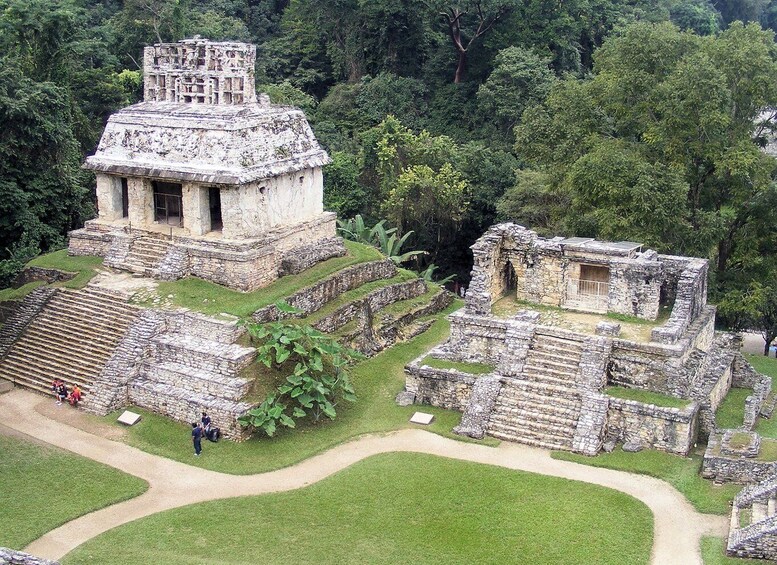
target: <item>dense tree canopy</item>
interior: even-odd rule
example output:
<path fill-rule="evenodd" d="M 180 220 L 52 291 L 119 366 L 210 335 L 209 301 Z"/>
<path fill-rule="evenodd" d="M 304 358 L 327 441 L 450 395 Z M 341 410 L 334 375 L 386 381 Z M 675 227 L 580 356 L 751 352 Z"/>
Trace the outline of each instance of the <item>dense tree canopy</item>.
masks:
<path fill-rule="evenodd" d="M 777 285 L 774 160 L 760 150 L 777 123 L 777 60 L 772 30 L 777 29 L 777 0 L 173 0 L 0 0 L 0 110 L 5 128 L 0 134 L 1 164 L 0 273 L 4 283 L 28 256 L 63 245 L 65 234 L 91 214 L 94 180 L 78 168 L 85 155 L 92 152 L 109 113 L 140 98 L 142 47 L 199 34 L 210 39 L 251 41 L 257 44 L 257 86 L 277 102 L 302 107 L 334 162 L 325 171 L 325 205 L 345 218 L 360 214 L 372 225 L 384 218 L 402 234 L 414 231 L 407 245 L 430 252 L 416 258 L 419 270 L 434 262 L 443 276 L 454 272 L 465 282 L 472 263 L 468 247 L 497 217 L 515 220 L 543 232 L 638 240 L 658 250 L 709 257 L 714 265 L 711 288 L 727 324 L 769 327 L 770 298 Z"/>

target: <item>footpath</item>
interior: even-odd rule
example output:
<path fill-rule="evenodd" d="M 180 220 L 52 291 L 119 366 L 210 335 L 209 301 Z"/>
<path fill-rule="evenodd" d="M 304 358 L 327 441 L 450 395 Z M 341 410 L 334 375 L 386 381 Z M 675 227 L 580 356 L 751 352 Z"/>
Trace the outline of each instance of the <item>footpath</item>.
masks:
<path fill-rule="evenodd" d="M 699 548 L 700 538 L 705 535 L 723 537 L 727 535 L 728 517 L 700 514 L 669 484 L 654 478 L 617 471 L 596 468 L 552 459 L 549 452 L 531 447 L 503 442 L 496 448 L 451 440 L 419 429 L 412 429 L 358 438 L 287 468 L 249 476 L 237 476 L 205 470 L 150 454 L 119 442 L 95 435 L 45 416 L 36 410 L 37 405 L 50 400 L 32 392 L 16 389 L 0 397 L 0 412 L 5 426 L 23 434 L 100 462 L 147 481 L 150 487 L 143 495 L 83 516 L 54 529 L 29 545 L 25 551 L 41 557 L 57 560 L 82 543 L 112 528 L 158 512 L 203 501 L 292 490 L 317 482 L 367 457 L 386 452 L 417 452 L 560 477 L 600 485 L 620 491 L 639 499 L 649 507 L 654 516 L 654 538 L 651 559 L 653 565 L 702 564 Z"/>

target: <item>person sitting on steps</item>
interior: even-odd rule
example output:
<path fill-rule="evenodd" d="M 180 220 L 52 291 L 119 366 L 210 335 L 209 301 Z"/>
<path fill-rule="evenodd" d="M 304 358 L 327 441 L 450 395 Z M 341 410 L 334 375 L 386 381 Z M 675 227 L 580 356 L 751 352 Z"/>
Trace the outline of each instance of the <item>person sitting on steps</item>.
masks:
<path fill-rule="evenodd" d="M 68 397 L 68 400 L 71 406 L 77 407 L 78 404 L 81 400 L 82 396 L 82 392 L 76 383 L 73 388 Z"/>
<path fill-rule="evenodd" d="M 57 390 L 57 397 L 58 399 L 57 404 L 60 404 L 65 401 L 68 397 L 68 390 L 66 384 L 62 381 L 60 381 Z"/>
<path fill-rule="evenodd" d="M 52 386 L 52 391 L 55 395 L 56 403 L 59 404 L 61 403 L 59 399 L 59 386 L 62 382 L 59 378 L 55 378 L 53 381 Z"/>

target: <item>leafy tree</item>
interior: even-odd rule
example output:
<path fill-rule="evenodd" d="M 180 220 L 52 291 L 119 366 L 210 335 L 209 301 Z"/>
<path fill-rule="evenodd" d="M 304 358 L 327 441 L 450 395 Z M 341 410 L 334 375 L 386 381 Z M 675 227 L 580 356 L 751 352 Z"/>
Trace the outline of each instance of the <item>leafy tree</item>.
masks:
<path fill-rule="evenodd" d="M 92 212 L 89 195 L 80 167 L 80 154 L 71 124 L 70 104 L 67 91 L 49 82 L 36 82 L 23 76 L 18 68 L 8 66 L 0 69 L 0 120 L 4 125 L 0 134 L 0 271 L 5 277 L 4 284 L 26 261 L 39 252 L 57 248 L 63 244 L 65 233 L 81 224 Z"/>
<path fill-rule="evenodd" d="M 728 293 L 719 304 L 719 308 L 733 329 L 744 330 L 754 330 L 760 332 L 765 341 L 763 354 L 768 356 L 770 347 L 777 337 L 777 288 L 763 285 L 760 281 L 752 281 L 745 291 L 736 290 Z"/>
<path fill-rule="evenodd" d="M 244 322 L 252 339 L 257 345 L 257 360 L 268 367 L 283 368 L 294 367 L 285 378 L 284 382 L 257 407 L 249 411 L 238 420 L 243 425 L 260 429 L 269 436 L 274 436 L 278 425 L 294 428 L 298 420 L 309 416 L 317 423 L 323 415 L 333 420 L 337 416 L 336 407 L 341 400 L 352 402 L 356 399 L 347 369 L 348 365 L 361 355 L 341 345 L 334 339 L 306 325 L 286 324 L 279 322 L 266 325 Z"/>
<path fill-rule="evenodd" d="M 509 47 L 499 52 L 495 61 L 495 67 L 488 79 L 478 90 L 477 96 L 483 121 L 492 121 L 498 124 L 496 133 L 504 139 L 512 141 L 512 131 L 527 107 L 539 103 L 545 99 L 555 79 L 555 75 L 549 68 L 550 58 L 541 56 L 532 51 L 516 47 Z"/>
<path fill-rule="evenodd" d="M 670 7 L 670 18 L 682 31 L 689 30 L 701 35 L 713 35 L 719 31 L 721 23 L 721 15 L 708 0 L 678 0 Z"/>
<path fill-rule="evenodd" d="M 445 25 L 457 57 L 457 63 L 453 83 L 459 83 L 463 81 L 467 66 L 468 56 L 477 41 L 487 34 L 516 7 L 517 2 L 513 0 L 466 0 L 458 2 L 441 1 L 430 3 L 430 9 L 438 13 Z"/>
<path fill-rule="evenodd" d="M 324 176 L 324 204 L 327 209 L 337 212 L 339 218 L 346 218 L 356 216 L 361 209 L 365 195 L 365 189 L 359 184 L 358 177 L 360 169 L 358 158 L 350 154 L 341 152 L 336 152 L 331 155 L 332 163 L 326 166 Z"/>
<path fill-rule="evenodd" d="M 729 24 L 735 21 L 748 22 L 756 22 L 760 20 L 761 15 L 769 3 L 769 0 L 713 0 L 714 6 L 720 13 L 725 23 Z"/>

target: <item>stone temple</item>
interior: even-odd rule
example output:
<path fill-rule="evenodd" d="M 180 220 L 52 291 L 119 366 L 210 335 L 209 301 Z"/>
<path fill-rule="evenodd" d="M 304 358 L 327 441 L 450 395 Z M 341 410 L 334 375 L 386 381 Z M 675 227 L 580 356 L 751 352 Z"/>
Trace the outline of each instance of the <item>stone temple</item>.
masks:
<path fill-rule="evenodd" d="M 586 238 L 542 238 L 532 231 L 514 224 L 493 225 L 473 246 L 474 265 L 465 308 L 452 314 L 450 341 L 430 351 L 429 356 L 443 360 L 484 364 L 489 372 L 434 368 L 421 356 L 407 366 L 405 399 L 464 412 L 457 433 L 479 438 L 487 434 L 502 439 L 593 455 L 620 442 L 632 449 L 650 447 L 686 455 L 700 436 L 716 434 L 715 412 L 731 386 L 754 389 L 745 406 L 745 423 L 752 429 L 771 392 L 771 379 L 755 372 L 739 351 L 736 336 L 714 332 L 715 307 L 706 303 L 708 260 L 657 254 L 633 242 L 604 242 Z M 676 399 L 675 408 L 628 399 L 622 389 L 637 389 Z"/>
<path fill-rule="evenodd" d="M 218 43 L 195 39 L 146 47 L 144 55 L 144 101 L 123 109 L 110 117 L 95 154 L 88 158 L 84 167 L 96 173 L 98 216 L 70 234 L 69 253 L 73 255 L 100 255 L 108 266 L 169 280 L 191 275 L 247 292 L 265 286 L 282 274 L 297 272 L 320 260 L 345 252 L 336 236 L 335 214 L 323 211 L 322 166 L 331 161 L 318 143 L 303 113 L 299 109 L 271 104 L 267 96 L 256 96 L 254 85 L 255 46 L 243 43 Z"/>

